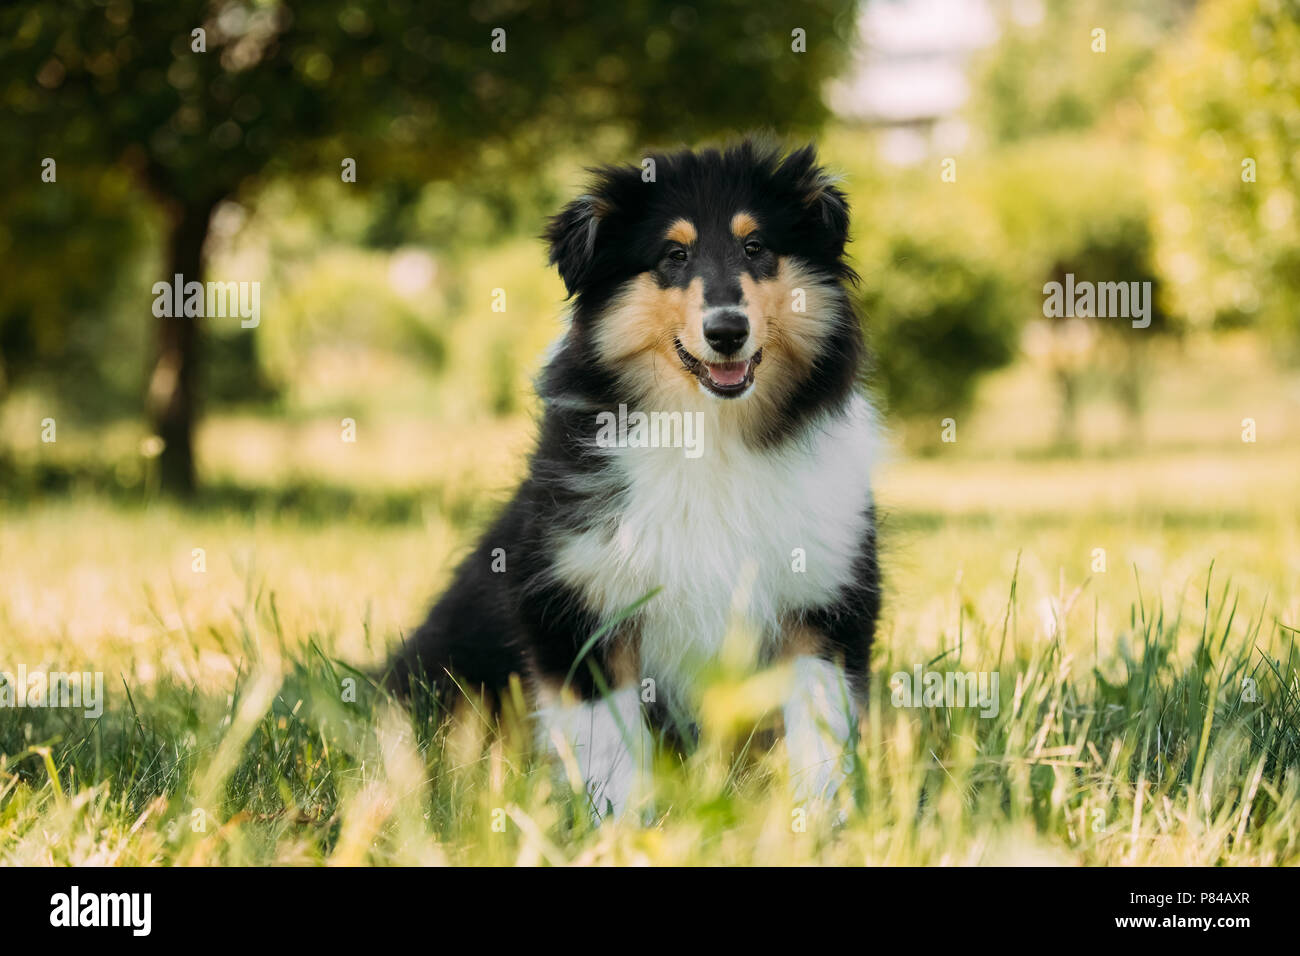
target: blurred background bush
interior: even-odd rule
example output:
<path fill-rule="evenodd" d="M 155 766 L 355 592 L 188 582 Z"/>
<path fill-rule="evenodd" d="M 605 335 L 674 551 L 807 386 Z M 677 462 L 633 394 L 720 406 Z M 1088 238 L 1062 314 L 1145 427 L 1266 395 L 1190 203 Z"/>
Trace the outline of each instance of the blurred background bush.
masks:
<path fill-rule="evenodd" d="M 943 419 L 963 420 L 998 374 L 1036 377 L 1052 400 L 1052 426 L 1034 453 L 1064 456 L 1143 440 L 1153 362 L 1179 362 L 1190 342 L 1243 334 L 1291 377 L 1300 323 L 1300 0 L 1152 0 L 1137 10 L 1119 0 L 818 0 L 797 6 L 766 0 L 690 3 L 484 0 L 438 14 L 407 0 L 292 2 L 100 0 L 18 0 L 0 10 L 0 423 L 0 494 L 14 502 L 81 487 L 142 500 L 166 492 L 240 505 L 262 493 L 327 511 L 354 503 L 336 489 L 425 487 L 437 476 L 443 508 L 471 507 L 447 474 L 517 460 L 526 444 L 531 377 L 561 325 L 563 291 L 536 237 L 546 216 L 581 186 L 586 164 L 636 160 L 649 148 L 718 141 L 756 129 L 819 143 L 825 159 L 842 173 L 855 210 L 854 257 L 863 322 L 877 354 L 873 383 L 906 450 L 933 452 Z M 245 330 L 235 317 L 190 324 L 152 316 L 152 285 L 180 271 L 187 279 L 260 282 L 261 325 Z M 1042 286 L 1067 274 L 1095 282 L 1152 282 L 1157 301 L 1150 329 L 1114 319 L 1045 319 Z M 1124 422 L 1096 435 L 1080 423 L 1096 401 L 1116 403 Z M 368 452 L 344 461 L 339 438 L 342 419 L 354 419 Z M 57 421 L 57 442 L 41 441 L 45 420 Z M 56 161 L 54 182 L 42 181 L 46 157 Z"/>

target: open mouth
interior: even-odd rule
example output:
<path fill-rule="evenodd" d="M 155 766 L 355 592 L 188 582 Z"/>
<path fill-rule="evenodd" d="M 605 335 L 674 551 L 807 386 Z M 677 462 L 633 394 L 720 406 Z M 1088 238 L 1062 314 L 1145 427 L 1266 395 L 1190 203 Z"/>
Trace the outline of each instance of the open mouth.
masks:
<path fill-rule="evenodd" d="M 685 369 L 695 375 L 705 388 L 722 397 L 736 397 L 746 392 L 753 382 L 755 370 L 762 358 L 761 348 L 747 359 L 733 362 L 721 363 L 706 362 L 687 351 L 679 340 L 674 339 L 677 354 Z"/>

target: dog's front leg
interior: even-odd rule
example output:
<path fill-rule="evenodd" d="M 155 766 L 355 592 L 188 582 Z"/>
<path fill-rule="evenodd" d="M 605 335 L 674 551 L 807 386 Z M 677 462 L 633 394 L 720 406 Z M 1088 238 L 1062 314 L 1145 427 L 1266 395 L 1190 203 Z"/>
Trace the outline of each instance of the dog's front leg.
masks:
<path fill-rule="evenodd" d="M 538 711 L 539 731 L 545 735 L 545 744 L 571 772 L 576 771 L 588 798 L 593 819 L 598 823 L 610 816 L 621 817 L 630 811 L 643 810 L 650 793 L 653 744 L 636 685 L 627 685 L 605 697 L 583 702 L 563 702 L 556 700 Z"/>
<path fill-rule="evenodd" d="M 797 803 L 825 803 L 831 800 L 852 770 L 855 756 L 852 746 L 853 730 L 857 717 L 855 702 L 843 669 L 838 665 L 819 656 L 802 654 L 793 658 L 793 687 L 783 709 L 789 766 L 794 797 Z"/>

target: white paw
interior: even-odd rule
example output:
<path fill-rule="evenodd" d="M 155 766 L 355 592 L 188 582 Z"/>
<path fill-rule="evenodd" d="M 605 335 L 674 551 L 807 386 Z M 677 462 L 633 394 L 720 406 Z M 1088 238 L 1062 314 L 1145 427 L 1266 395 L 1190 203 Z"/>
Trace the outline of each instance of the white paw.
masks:
<path fill-rule="evenodd" d="M 644 811 L 650 794 L 653 740 L 645 721 L 636 687 L 628 687 L 618 691 L 606 698 L 571 706 L 551 706 L 538 711 L 539 729 L 546 735 L 546 745 L 565 763 L 575 766 L 588 798 L 593 820 L 598 823 L 610 817 L 624 817 L 631 809 Z"/>
<path fill-rule="evenodd" d="M 834 663 L 813 656 L 799 656 L 794 661 L 794 687 L 784 706 L 785 734 L 793 796 L 797 804 L 813 806 L 830 804 L 853 768 L 854 756 L 851 747 L 851 732 L 856 716 L 856 709 L 843 670 Z"/>

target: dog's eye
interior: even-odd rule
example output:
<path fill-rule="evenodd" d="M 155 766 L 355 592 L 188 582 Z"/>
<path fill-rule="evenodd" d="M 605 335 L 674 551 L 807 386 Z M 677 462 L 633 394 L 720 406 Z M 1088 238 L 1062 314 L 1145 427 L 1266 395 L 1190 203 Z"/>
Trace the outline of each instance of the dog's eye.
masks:
<path fill-rule="evenodd" d="M 687 261 L 688 255 L 686 250 L 681 248 L 674 248 L 668 252 L 668 258 L 673 261 L 678 263 Z"/>
<path fill-rule="evenodd" d="M 751 258 L 758 255 L 763 249 L 762 245 L 756 238 L 748 238 L 745 242 L 743 247 L 746 255 Z"/>

